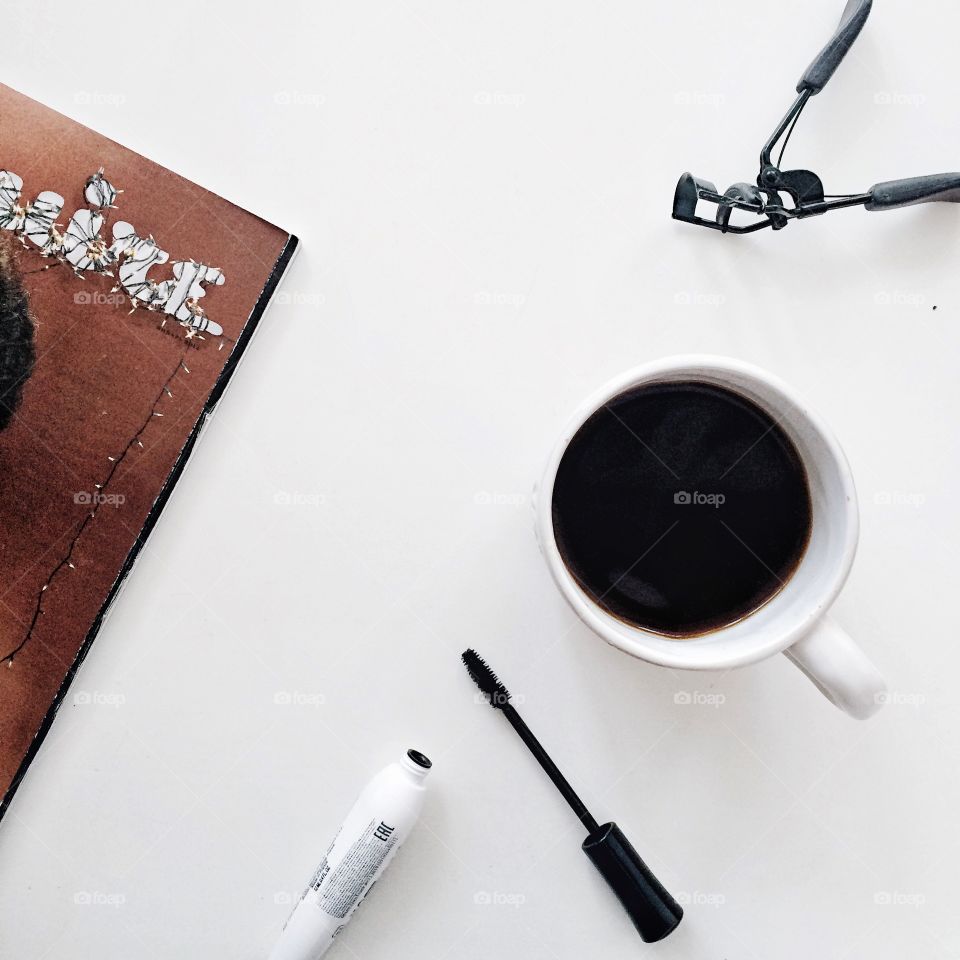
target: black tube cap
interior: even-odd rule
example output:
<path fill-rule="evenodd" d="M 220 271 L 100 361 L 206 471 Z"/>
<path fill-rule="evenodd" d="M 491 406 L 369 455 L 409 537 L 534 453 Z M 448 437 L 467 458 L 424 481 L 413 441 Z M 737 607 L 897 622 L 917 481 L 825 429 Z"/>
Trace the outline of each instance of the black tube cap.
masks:
<path fill-rule="evenodd" d="M 611 822 L 602 825 L 582 843 L 582 848 L 617 896 L 644 941 L 649 943 L 658 941 L 666 937 L 679 925 L 684 911 L 657 879 L 616 824 Z"/>

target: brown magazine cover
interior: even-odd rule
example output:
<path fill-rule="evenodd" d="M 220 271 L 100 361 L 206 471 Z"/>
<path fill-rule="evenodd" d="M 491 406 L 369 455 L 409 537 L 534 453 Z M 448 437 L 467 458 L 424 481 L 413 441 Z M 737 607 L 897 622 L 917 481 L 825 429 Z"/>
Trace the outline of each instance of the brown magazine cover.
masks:
<path fill-rule="evenodd" d="M 0 816 L 7 809 L 111 603 L 177 481 L 202 426 L 219 399 L 297 247 L 297 238 L 114 142 L 0 84 L 0 612 Z"/>

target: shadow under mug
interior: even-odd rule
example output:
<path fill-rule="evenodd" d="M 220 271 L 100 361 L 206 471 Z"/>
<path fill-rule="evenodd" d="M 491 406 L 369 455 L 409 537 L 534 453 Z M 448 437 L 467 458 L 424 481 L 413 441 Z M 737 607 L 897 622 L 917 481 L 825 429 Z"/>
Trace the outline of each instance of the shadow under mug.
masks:
<path fill-rule="evenodd" d="M 562 594 L 582 621 L 607 642 L 630 654 L 654 664 L 680 669 L 713 670 L 743 666 L 782 652 L 800 668 L 829 700 L 853 717 L 864 719 L 874 713 L 884 701 L 885 680 L 852 639 L 826 615 L 844 584 L 855 556 L 859 530 L 858 504 L 852 475 L 842 448 L 822 420 L 780 380 L 749 364 L 723 357 L 693 355 L 666 358 L 631 370 L 610 382 L 586 400 L 566 426 L 549 459 L 535 497 L 536 528 L 541 551 Z M 592 414 L 622 392 L 644 384 L 688 380 L 707 382 L 742 395 L 764 409 L 790 437 L 805 464 L 812 506 L 811 535 L 805 554 L 790 579 L 772 599 L 736 623 L 690 639 L 677 640 L 621 621 L 596 604 L 570 574 L 557 548 L 552 519 L 553 486 L 560 461 L 573 436 Z"/>

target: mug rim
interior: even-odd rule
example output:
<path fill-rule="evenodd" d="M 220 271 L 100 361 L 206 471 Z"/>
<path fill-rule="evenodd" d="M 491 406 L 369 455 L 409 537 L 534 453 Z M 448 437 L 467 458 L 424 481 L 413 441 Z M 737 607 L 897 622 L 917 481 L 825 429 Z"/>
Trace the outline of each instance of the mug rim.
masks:
<path fill-rule="evenodd" d="M 850 573 L 859 537 L 859 511 L 852 473 L 844 451 L 826 422 L 789 386 L 778 377 L 750 363 L 728 357 L 705 354 L 673 355 L 634 367 L 613 378 L 585 399 L 566 423 L 551 453 L 536 492 L 535 505 L 537 536 L 553 580 L 578 617 L 603 640 L 633 656 L 658 665 L 682 669 L 721 669 L 751 664 L 786 649 L 808 632 L 832 605 Z M 697 637 L 678 641 L 659 633 L 617 620 L 589 598 L 566 567 L 556 543 L 552 517 L 553 487 L 560 461 L 576 432 L 602 405 L 633 387 L 689 370 L 692 378 L 712 373 L 753 381 L 782 398 L 802 412 L 803 419 L 823 443 L 843 487 L 846 513 L 845 533 L 834 575 L 810 602 L 803 616 L 788 629 L 759 631 L 735 643 L 722 635 L 749 619 L 756 611 L 738 622 Z M 727 389 L 738 392 L 732 383 Z"/>

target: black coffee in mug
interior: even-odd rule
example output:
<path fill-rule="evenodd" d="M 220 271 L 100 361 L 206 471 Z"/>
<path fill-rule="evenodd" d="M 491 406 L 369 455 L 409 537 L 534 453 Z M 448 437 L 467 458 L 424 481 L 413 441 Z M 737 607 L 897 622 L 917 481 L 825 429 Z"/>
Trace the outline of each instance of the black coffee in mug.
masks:
<path fill-rule="evenodd" d="M 564 563 L 581 588 L 603 609 L 629 624 L 675 638 L 694 637 L 742 620 L 777 594 L 793 574 L 805 552 L 811 529 L 811 502 L 805 468 L 794 443 L 764 409 L 739 394 L 711 383 L 688 380 L 641 385 L 612 399 L 590 417 L 574 436 L 563 455 L 554 481 L 552 515 L 556 543 Z"/>

